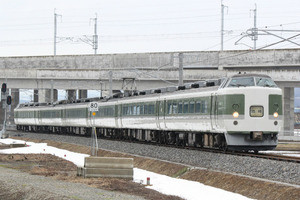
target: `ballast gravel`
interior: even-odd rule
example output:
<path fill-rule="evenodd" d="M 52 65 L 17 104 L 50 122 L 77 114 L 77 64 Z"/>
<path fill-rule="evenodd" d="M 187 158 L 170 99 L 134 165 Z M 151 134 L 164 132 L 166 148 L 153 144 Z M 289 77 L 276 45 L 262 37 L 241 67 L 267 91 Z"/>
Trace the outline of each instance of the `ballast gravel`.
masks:
<path fill-rule="evenodd" d="M 255 158 L 213 153 L 200 151 L 174 148 L 164 147 L 156 145 L 132 143 L 128 142 L 98 139 L 98 145 L 100 149 L 110 150 L 133 154 L 143 156 L 180 163 L 193 166 L 198 167 L 245 175 L 260 178 L 292 184 L 300 185 L 300 164 L 288 162 Z M 35 139 L 42 139 L 75 144 L 89 146 L 92 144 L 91 138 L 76 136 L 72 136 L 51 134 L 20 132 L 12 131 L 9 136 L 18 136 Z"/>

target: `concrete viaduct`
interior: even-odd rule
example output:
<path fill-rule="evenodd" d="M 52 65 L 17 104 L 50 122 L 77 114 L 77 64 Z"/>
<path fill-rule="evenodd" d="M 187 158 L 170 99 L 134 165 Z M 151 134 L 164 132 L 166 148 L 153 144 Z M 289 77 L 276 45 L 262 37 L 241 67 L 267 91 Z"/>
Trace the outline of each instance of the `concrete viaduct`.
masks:
<path fill-rule="evenodd" d="M 62 89 L 67 90 L 69 99 L 76 99 L 76 90 L 79 90 L 79 98 L 86 98 L 87 94 L 87 90 L 96 90 L 107 91 L 109 88 L 109 77 L 111 72 L 113 83 L 111 88 L 115 90 L 126 89 L 130 89 L 131 84 L 124 86 L 128 81 L 134 79 L 138 90 L 157 88 L 174 85 L 178 85 L 179 73 L 179 65 L 183 66 L 183 78 L 184 82 L 190 82 L 209 79 L 215 79 L 232 75 L 241 72 L 266 74 L 272 77 L 276 82 L 284 91 L 284 135 L 293 135 L 294 117 L 294 87 L 300 87 L 300 49 L 279 49 L 275 50 L 263 50 L 255 51 L 251 50 L 235 51 L 215 51 L 181 52 L 143 53 L 129 54 L 110 54 L 88 55 L 44 56 L 20 57 L 0 57 L 0 67 L 1 71 L 0 78 L 0 82 L 6 82 L 11 91 L 14 101 L 12 108 L 18 104 L 19 94 L 19 89 L 35 89 L 35 101 L 43 102 L 50 101 L 50 89 L 54 88 L 54 100 L 57 99 L 57 89 Z"/>

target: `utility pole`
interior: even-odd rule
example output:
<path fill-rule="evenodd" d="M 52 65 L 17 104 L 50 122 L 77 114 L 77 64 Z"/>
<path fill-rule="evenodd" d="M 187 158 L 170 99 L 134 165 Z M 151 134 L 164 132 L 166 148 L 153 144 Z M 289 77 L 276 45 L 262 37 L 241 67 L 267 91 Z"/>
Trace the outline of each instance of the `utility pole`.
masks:
<path fill-rule="evenodd" d="M 254 44 L 253 49 L 256 50 L 256 42 L 258 38 L 257 22 L 257 6 L 255 3 L 255 9 L 250 11 L 253 11 L 254 15 L 254 28 L 252 30 L 252 39 L 254 42 Z"/>
<path fill-rule="evenodd" d="M 224 32 L 224 11 L 226 6 L 223 4 L 223 0 L 221 0 L 221 51 L 223 51 Z"/>
<path fill-rule="evenodd" d="M 50 101 L 52 105 L 54 101 L 54 97 L 53 84 L 53 80 L 50 81 L 51 85 L 50 98 L 51 98 Z"/>
<path fill-rule="evenodd" d="M 183 86 L 183 53 L 179 53 L 178 55 L 179 61 L 179 80 L 178 84 L 179 86 Z"/>
<path fill-rule="evenodd" d="M 94 50 L 94 54 L 97 54 L 98 45 L 98 41 L 97 28 L 97 14 L 96 12 L 96 17 L 91 19 L 92 20 L 94 20 L 94 32 L 92 44 Z"/>
<path fill-rule="evenodd" d="M 112 85 L 113 79 L 112 81 L 113 77 L 113 72 L 111 71 L 109 71 L 109 96 L 112 97 L 113 93 Z"/>
<path fill-rule="evenodd" d="M 56 42 L 57 36 L 57 17 L 60 17 L 58 16 L 62 17 L 62 15 L 56 14 L 56 9 L 54 9 L 54 57 L 56 54 L 56 46 L 57 40 Z"/>

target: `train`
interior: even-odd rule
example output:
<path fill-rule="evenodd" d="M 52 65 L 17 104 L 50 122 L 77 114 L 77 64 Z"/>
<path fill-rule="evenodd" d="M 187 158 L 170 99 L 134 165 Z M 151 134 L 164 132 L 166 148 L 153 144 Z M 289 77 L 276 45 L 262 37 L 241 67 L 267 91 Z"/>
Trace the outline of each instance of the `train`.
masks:
<path fill-rule="evenodd" d="M 59 101 L 52 104 L 40 103 L 32 103 L 20 104 L 14 111 L 14 121 L 18 130 L 36 132 L 46 132 L 59 134 L 90 135 L 94 129 L 98 137 L 102 137 L 119 140 L 140 141 L 145 142 L 179 146 L 190 146 L 202 148 L 215 148 L 224 150 L 243 151 L 251 151 L 272 150 L 277 146 L 279 133 L 283 124 L 282 103 L 282 91 L 269 76 L 258 74 L 237 74 L 218 81 L 200 81 L 182 86 L 164 88 L 135 92 L 128 95 L 116 95 L 109 97 L 76 100 L 72 102 L 64 101 Z"/>

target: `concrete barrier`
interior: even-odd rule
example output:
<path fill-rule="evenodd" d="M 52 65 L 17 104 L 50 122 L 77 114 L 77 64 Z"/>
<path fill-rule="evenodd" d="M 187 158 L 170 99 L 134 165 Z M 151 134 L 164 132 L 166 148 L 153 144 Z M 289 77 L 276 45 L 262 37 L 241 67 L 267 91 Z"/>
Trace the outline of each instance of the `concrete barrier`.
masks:
<path fill-rule="evenodd" d="M 85 178 L 90 177 L 105 177 L 120 178 L 124 178 L 133 179 L 133 159 L 131 158 L 108 157 L 87 157 L 85 158 L 84 167 L 82 168 L 78 167 L 77 171 L 77 175 L 80 176 L 84 176 Z"/>
<path fill-rule="evenodd" d="M 24 147 L 27 145 L 23 144 L 12 143 L 11 145 L 10 143 L 10 148 L 13 148 Z"/>

